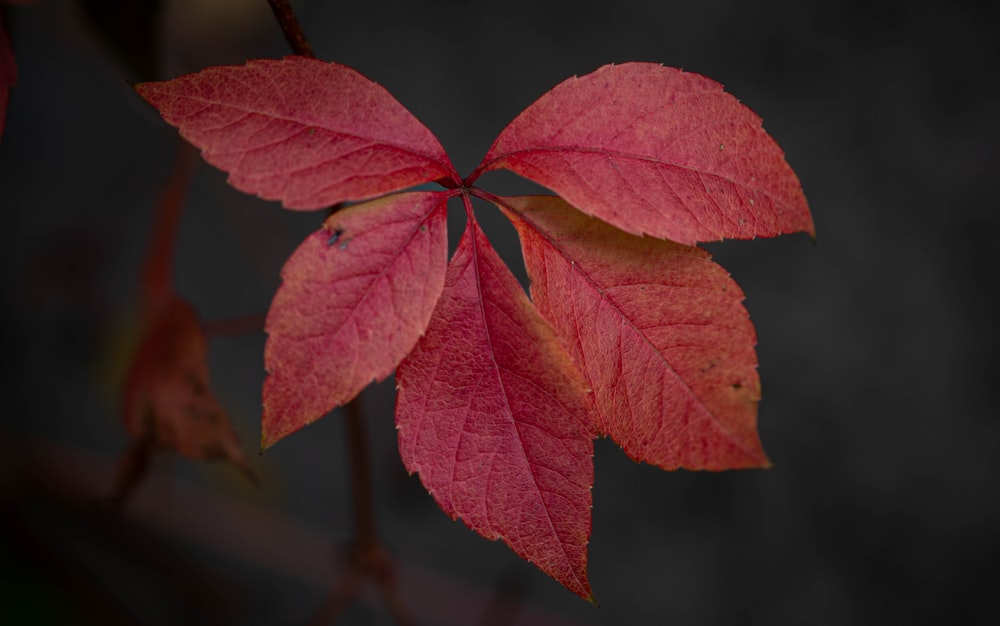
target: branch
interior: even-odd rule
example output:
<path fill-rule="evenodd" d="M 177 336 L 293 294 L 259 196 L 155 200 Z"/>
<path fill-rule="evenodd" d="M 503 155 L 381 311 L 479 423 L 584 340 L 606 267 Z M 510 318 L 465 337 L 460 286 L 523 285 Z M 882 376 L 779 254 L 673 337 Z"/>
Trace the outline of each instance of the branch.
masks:
<path fill-rule="evenodd" d="M 155 211 L 151 239 L 142 270 L 143 303 L 148 310 L 157 308 L 173 295 L 172 269 L 177 232 L 185 199 L 193 172 L 197 163 L 197 150 L 186 142 L 178 142 L 178 149 L 169 179 L 160 193 Z"/>
<path fill-rule="evenodd" d="M 274 14 L 292 50 L 298 55 L 307 57 L 316 58 L 288 0 L 268 0 Z"/>
<path fill-rule="evenodd" d="M 371 465 L 368 437 L 364 422 L 364 412 L 360 395 L 344 406 L 347 446 L 352 479 L 355 521 L 354 527 L 356 556 L 360 562 L 361 569 L 369 570 L 374 563 L 380 560 L 380 551 L 376 537 Z"/>

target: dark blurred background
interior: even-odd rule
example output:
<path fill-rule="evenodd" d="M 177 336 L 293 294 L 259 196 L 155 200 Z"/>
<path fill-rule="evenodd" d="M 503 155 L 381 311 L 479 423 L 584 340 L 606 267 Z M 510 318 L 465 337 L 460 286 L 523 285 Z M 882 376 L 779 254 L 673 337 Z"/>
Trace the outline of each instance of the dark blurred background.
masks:
<path fill-rule="evenodd" d="M 665 472 L 629 461 L 610 441 L 597 441 L 590 576 L 600 609 L 581 601 L 507 550 L 450 521 L 401 465 L 395 447 L 392 380 L 364 392 L 373 447 L 380 532 L 398 563 L 399 589 L 419 624 L 999 624 L 1000 507 L 995 462 L 1000 452 L 995 317 L 1000 45 L 992 22 L 971 4 L 936 2 L 605 2 L 312 2 L 294 4 L 318 57 L 347 64 L 385 86 L 440 138 L 461 173 L 470 173 L 499 130 L 534 99 L 568 76 L 611 62 L 653 61 L 708 75 L 761 115 L 803 183 L 818 228 L 816 246 L 804 235 L 709 246 L 716 259 L 738 279 L 757 330 L 764 395 L 758 424 L 773 470 L 721 473 Z M 351 511 L 341 414 L 336 412 L 257 457 L 264 336 L 260 331 L 211 339 L 212 384 L 234 421 L 264 486 L 255 491 L 228 467 L 162 457 L 121 519 L 103 515 L 91 502 L 109 491 L 115 462 L 128 444 L 118 414 L 119 379 L 137 330 L 138 275 L 156 199 L 175 155 L 177 136 L 131 89 L 130 83 L 289 52 L 264 0 L 177 0 L 152 11 L 145 3 L 46 0 L 5 10 L 19 72 L 0 149 L 4 417 L 0 423 L 0 622 L 14 624 L 304 624 L 321 606 L 343 566 L 334 553 L 350 537 Z M 322 218 L 318 213 L 295 213 L 233 191 L 220 172 L 202 163 L 196 173 L 181 226 L 176 272 L 179 289 L 209 322 L 264 314 L 276 287 L 281 263 Z M 376 595 L 366 592 L 339 624 L 392 624 Z M 507 261 L 520 263 L 513 230 L 481 206 L 483 225 Z M 505 194 L 531 189 L 499 174 L 483 183 Z"/>

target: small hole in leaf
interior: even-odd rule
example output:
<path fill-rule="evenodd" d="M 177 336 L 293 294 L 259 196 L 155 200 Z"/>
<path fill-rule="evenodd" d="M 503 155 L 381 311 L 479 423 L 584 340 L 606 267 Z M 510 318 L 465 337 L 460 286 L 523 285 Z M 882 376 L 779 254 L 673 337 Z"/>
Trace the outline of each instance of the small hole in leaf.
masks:
<path fill-rule="evenodd" d="M 328 247 L 331 247 L 337 243 L 344 232 L 343 229 L 337 229 L 333 231 L 327 242 Z"/>

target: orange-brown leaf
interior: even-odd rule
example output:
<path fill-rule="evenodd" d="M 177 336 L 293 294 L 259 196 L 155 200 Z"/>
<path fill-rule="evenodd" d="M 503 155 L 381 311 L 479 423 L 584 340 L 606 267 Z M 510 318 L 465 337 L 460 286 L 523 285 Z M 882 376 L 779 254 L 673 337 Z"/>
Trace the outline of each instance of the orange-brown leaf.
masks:
<path fill-rule="evenodd" d="M 124 416 L 126 428 L 135 440 L 150 441 L 158 448 L 171 450 L 191 459 L 223 460 L 233 465 L 250 478 L 253 474 L 228 416 L 211 391 L 207 363 L 207 343 L 193 307 L 183 299 L 175 296 L 150 316 L 136 355 L 129 368 L 124 399 Z"/>

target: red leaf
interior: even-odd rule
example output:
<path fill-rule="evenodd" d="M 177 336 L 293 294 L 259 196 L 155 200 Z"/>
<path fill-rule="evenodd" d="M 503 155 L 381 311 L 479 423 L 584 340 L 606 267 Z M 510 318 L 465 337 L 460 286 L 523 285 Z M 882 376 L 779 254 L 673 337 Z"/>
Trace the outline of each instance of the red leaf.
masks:
<path fill-rule="evenodd" d="M 138 84 L 135 89 L 190 141 L 201 149 L 206 160 L 230 174 L 229 182 L 239 190 L 282 202 L 289 209 L 316 209 L 344 201 L 369 198 L 414 185 L 445 178 L 459 180 L 446 154 L 437 139 L 383 88 L 345 66 L 302 57 L 287 57 L 281 60 L 254 60 L 242 66 L 214 67 L 169 81 Z"/>
<path fill-rule="evenodd" d="M 17 74 L 13 50 L 6 31 L 2 10 L 0 10 L 0 138 L 5 126 L 6 112 L 10 94 L 10 88 L 16 84 Z"/>
<path fill-rule="evenodd" d="M 269 373 L 264 385 L 264 409 L 262 447 L 266 447 L 355 397 L 369 382 L 387 377 L 423 334 L 443 286 L 447 259 L 446 202 L 453 192 L 418 192 L 394 195 L 346 208 L 329 217 L 322 229 L 308 237 L 287 262 L 282 272 L 283 281 L 271 305 L 265 327 L 269 335 L 264 362 Z"/>
<path fill-rule="evenodd" d="M 814 233 L 812 220 L 798 180 L 777 144 L 762 128 L 760 118 L 723 90 L 721 85 L 703 76 L 647 62 L 605 66 L 586 76 L 566 80 L 530 106 L 502 131 L 469 183 L 482 172 L 504 167 L 555 191 L 576 208 L 634 234 L 647 234 L 688 244 L 725 238 L 749 238 L 801 231 Z"/>
<path fill-rule="evenodd" d="M 535 305 L 544 317 L 550 321 L 593 389 L 600 431 L 613 437 L 631 457 L 669 469 L 721 469 L 769 466 L 756 431 L 756 412 L 760 391 L 756 369 L 755 332 L 742 303 L 743 293 L 729 275 L 702 250 L 668 241 L 632 236 L 578 212 L 558 197 L 525 197 L 497 199 L 519 232 Z"/>
<path fill-rule="evenodd" d="M 502 538 L 514 551 L 582 597 L 592 599 L 586 572 L 586 549 L 591 529 L 592 435 L 582 382 L 548 325 L 538 315 L 516 281 L 490 245 L 469 212 L 470 222 L 447 271 L 444 290 L 426 334 L 397 370 L 398 393 L 396 415 L 400 452 L 408 472 L 418 472 L 423 483 L 449 517 L 462 517 L 471 529 L 490 539 Z"/>
<path fill-rule="evenodd" d="M 125 392 L 124 415 L 126 429 L 137 441 L 151 441 L 156 447 L 173 450 L 190 459 L 224 460 L 232 464 L 252 480 L 256 481 L 227 415 L 210 390 L 207 360 L 207 344 L 194 308 L 182 298 L 172 297 L 155 312 L 150 312 L 146 328 L 137 353 L 130 366 Z"/>

